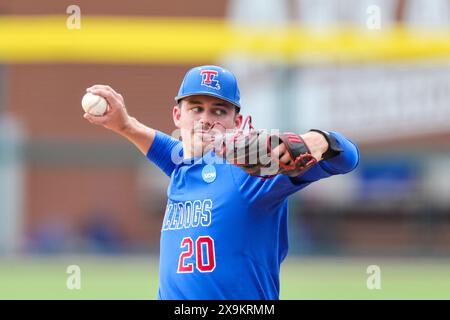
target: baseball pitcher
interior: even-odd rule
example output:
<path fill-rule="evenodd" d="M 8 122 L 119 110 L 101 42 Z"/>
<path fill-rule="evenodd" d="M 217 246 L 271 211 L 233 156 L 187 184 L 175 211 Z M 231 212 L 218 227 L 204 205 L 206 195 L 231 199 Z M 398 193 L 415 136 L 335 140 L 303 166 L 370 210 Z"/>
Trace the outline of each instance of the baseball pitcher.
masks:
<path fill-rule="evenodd" d="M 176 139 L 160 131 L 147 127 L 128 114 L 123 97 L 109 86 L 96 84 L 86 91 L 105 97 L 109 106 L 105 115 L 99 117 L 84 113 L 84 118 L 94 124 L 101 125 L 127 138 L 171 179 L 167 192 L 168 201 L 161 229 L 159 282 L 158 299 L 278 299 L 280 266 L 288 252 L 288 196 L 316 181 L 334 175 L 345 174 L 355 169 L 359 160 L 359 151 L 355 144 L 337 132 L 313 129 L 303 134 L 259 130 L 254 128 L 249 117 L 244 120 L 241 114 L 240 94 L 236 78 L 230 71 L 218 66 L 201 66 L 190 69 L 181 84 L 172 112 L 173 120 L 181 139 Z"/>

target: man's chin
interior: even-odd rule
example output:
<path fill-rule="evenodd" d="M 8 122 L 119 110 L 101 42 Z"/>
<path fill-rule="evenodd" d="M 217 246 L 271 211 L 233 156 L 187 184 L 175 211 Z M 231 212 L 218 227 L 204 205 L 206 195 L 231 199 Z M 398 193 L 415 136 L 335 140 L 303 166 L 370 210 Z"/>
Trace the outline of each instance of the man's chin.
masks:
<path fill-rule="evenodd" d="M 206 131 L 194 131 L 193 135 L 196 136 L 211 136 L 211 133 Z"/>
<path fill-rule="evenodd" d="M 194 157 L 200 157 L 206 154 L 212 150 L 213 142 L 214 141 L 213 136 L 210 132 L 193 131 L 188 135 L 187 135 L 182 139 L 184 148 L 186 153 L 185 156 Z"/>
<path fill-rule="evenodd" d="M 191 137 L 190 144 L 191 142 L 191 148 L 196 151 L 194 152 L 197 154 L 201 154 L 203 149 L 207 151 L 203 152 L 204 153 L 211 149 L 211 135 L 207 136 L 204 134 L 200 134 L 194 133 Z"/>
<path fill-rule="evenodd" d="M 200 157 L 204 155 L 209 152 L 212 148 L 211 148 L 210 144 L 196 144 L 193 150 L 194 150 L 194 157 Z"/>

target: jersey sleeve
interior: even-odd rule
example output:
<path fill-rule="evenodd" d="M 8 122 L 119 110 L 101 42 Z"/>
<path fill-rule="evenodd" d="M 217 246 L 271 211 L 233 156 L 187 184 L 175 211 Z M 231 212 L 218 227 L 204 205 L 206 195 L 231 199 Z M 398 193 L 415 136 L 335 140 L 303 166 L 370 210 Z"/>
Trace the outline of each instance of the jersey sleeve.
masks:
<path fill-rule="evenodd" d="M 176 159 L 180 157 L 180 152 L 182 152 L 182 144 L 180 141 L 173 138 L 159 131 L 157 131 L 153 142 L 147 153 L 146 157 L 162 170 L 164 173 L 170 177 L 176 165 Z"/>
<path fill-rule="evenodd" d="M 339 155 L 327 160 L 320 161 L 301 176 L 292 178 L 282 174 L 267 180 L 252 176 L 248 174 L 237 166 L 232 165 L 232 173 L 236 183 L 242 195 L 248 202 L 253 203 L 268 204 L 280 201 L 284 201 L 286 197 L 304 188 L 314 182 L 334 175 L 343 174 L 350 172 L 356 168 L 359 162 L 359 151 L 357 146 L 352 142 L 339 133 L 331 132 L 337 140 L 343 150 Z"/>

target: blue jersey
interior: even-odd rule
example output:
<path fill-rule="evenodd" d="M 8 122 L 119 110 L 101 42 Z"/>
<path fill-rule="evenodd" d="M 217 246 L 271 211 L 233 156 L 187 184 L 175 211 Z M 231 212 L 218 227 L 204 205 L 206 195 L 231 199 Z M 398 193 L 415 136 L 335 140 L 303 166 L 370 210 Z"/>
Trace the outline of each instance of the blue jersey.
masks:
<path fill-rule="evenodd" d="M 175 165 L 173 160 L 182 148 L 180 142 L 158 131 L 147 156 L 171 178 L 167 193 L 168 201 L 161 229 L 160 250 L 160 280 L 158 294 L 159 299 L 279 299 L 279 278 L 280 266 L 288 251 L 288 196 L 317 180 L 337 174 L 347 173 L 355 168 L 359 159 L 359 152 L 355 145 L 340 134 L 333 132 L 344 151 L 334 158 L 320 162 L 311 168 L 302 177 L 290 178 L 284 174 L 264 181 L 257 177 L 251 176 L 238 167 L 230 164 L 219 164 L 213 153 L 208 153 L 202 158 L 192 158 Z"/>

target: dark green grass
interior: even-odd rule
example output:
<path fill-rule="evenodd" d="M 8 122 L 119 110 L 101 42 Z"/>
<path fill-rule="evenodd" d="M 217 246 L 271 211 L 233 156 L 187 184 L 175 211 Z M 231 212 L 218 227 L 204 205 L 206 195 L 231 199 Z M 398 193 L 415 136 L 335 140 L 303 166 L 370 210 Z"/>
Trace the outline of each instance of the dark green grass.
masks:
<path fill-rule="evenodd" d="M 281 277 L 281 299 L 450 299 L 450 260 L 402 259 L 392 259 L 372 258 L 368 259 L 342 258 L 290 258 L 283 263 Z M 157 257 L 118 256 L 113 258 L 101 257 L 24 258 L 20 259 L 0 260 L 0 299 L 155 299 L 158 285 L 158 264 Z M 369 265 L 378 265 L 381 269 L 381 290 L 369 290 L 366 285 L 367 275 L 366 270 Z M 67 290 L 66 281 L 69 276 L 66 272 L 68 265 L 78 265 L 81 269 L 81 290 Z"/>

